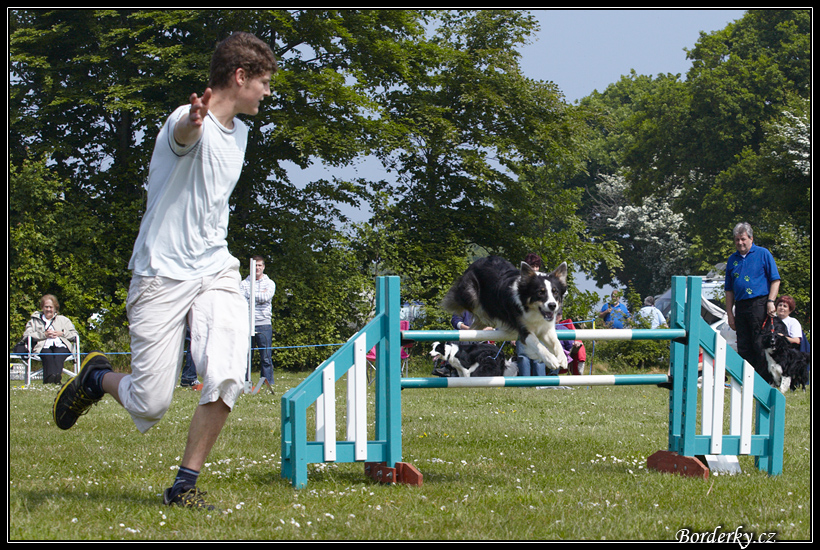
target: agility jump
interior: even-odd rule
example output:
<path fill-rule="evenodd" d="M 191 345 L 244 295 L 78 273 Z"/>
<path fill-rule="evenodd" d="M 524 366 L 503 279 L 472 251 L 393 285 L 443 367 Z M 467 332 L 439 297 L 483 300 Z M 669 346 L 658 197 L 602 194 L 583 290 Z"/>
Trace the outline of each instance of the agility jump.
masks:
<path fill-rule="evenodd" d="M 286 393 L 281 400 L 282 418 L 282 476 L 298 489 L 307 485 L 307 464 L 323 462 L 364 462 L 366 474 L 380 482 L 422 484 L 422 474 L 410 464 L 402 462 L 401 395 L 402 388 L 495 387 L 578 385 L 653 385 L 670 381 L 668 448 L 649 456 L 647 467 L 661 471 L 708 477 L 709 470 L 698 457 L 726 458 L 741 455 L 755 456 L 756 467 L 772 476 L 782 474 L 785 418 L 785 397 L 769 385 L 700 317 L 701 278 L 672 277 L 672 306 L 669 329 L 614 329 L 558 331 L 559 340 L 670 340 L 670 375 L 644 375 L 459 378 L 401 378 L 401 340 L 425 341 L 512 340 L 517 336 L 496 331 L 400 331 L 400 293 L 398 276 L 376 278 L 376 313 L 373 319 L 299 385 Z M 377 375 L 375 382 L 375 440 L 367 441 L 366 390 L 366 353 L 376 346 Z M 345 441 L 336 441 L 335 383 L 347 373 L 347 421 Z M 702 416 L 698 418 L 698 358 L 703 349 Z M 307 440 L 307 409 L 316 404 L 315 439 Z M 724 407 L 724 376 L 730 378 L 730 403 Z M 729 434 L 723 434 L 724 408 L 730 411 Z"/>

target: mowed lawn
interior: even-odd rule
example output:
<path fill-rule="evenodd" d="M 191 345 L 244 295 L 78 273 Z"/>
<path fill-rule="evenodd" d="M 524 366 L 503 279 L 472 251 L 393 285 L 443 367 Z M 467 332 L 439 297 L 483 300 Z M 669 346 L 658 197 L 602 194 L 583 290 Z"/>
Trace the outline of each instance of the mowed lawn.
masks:
<path fill-rule="evenodd" d="M 266 391 L 241 397 L 199 480 L 220 513 L 163 507 L 160 493 L 172 482 L 184 445 L 189 419 L 198 397 L 195 391 L 178 388 L 173 406 L 161 423 L 146 434 L 139 433 L 126 413 L 108 396 L 68 432 L 54 427 L 50 408 L 57 390 L 35 381 L 29 389 L 10 381 L 8 403 L 9 519 L 8 538 L 14 540 L 675 540 L 682 537 L 738 534 L 758 540 L 808 540 L 811 536 L 811 390 L 787 395 L 784 474 L 772 478 L 756 469 L 751 458 L 741 457 L 741 475 L 712 475 L 704 481 L 646 470 L 646 457 L 667 446 L 668 392 L 652 386 L 560 389 L 508 388 L 476 389 L 407 389 L 402 392 L 404 461 L 414 464 L 425 475 L 422 487 L 380 485 L 365 477 L 362 464 L 311 464 L 307 488 L 296 490 L 280 476 L 280 396 L 306 375 L 276 371 L 275 396 Z M 337 424 L 343 429 L 343 406 Z M 410 374 L 424 377 L 429 371 Z"/>

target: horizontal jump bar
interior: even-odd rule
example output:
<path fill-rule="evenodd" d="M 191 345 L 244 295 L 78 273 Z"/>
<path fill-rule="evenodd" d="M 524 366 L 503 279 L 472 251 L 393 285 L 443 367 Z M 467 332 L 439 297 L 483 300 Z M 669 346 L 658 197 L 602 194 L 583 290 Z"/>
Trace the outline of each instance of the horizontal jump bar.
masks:
<path fill-rule="evenodd" d="M 670 340 L 686 337 L 686 331 L 682 329 L 581 329 L 577 330 L 556 330 L 558 340 Z M 517 334 L 494 330 L 432 330 L 428 331 L 416 330 L 402 331 L 402 340 L 419 341 L 508 341 L 519 339 Z"/>
<path fill-rule="evenodd" d="M 672 377 L 665 374 L 646 374 L 644 375 L 596 375 L 552 376 L 482 377 L 472 377 L 468 378 L 456 377 L 401 378 L 401 388 L 446 388 L 469 387 L 501 387 L 568 386 L 614 386 L 653 385 L 670 382 Z"/>

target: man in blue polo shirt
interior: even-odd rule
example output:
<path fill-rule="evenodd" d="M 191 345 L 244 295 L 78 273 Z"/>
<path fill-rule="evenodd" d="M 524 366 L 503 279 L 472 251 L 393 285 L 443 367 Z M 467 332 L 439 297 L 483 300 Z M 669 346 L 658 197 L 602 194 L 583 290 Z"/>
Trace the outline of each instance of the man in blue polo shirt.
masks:
<path fill-rule="evenodd" d="M 774 259 L 769 250 L 753 244 L 753 234 L 751 226 L 744 222 L 736 225 L 733 231 L 734 240 L 737 251 L 728 258 L 726 267 L 725 288 L 726 306 L 729 326 L 737 332 L 737 351 L 768 383 L 772 383 L 760 337 L 761 328 L 768 315 L 773 318 L 776 314 L 775 301 L 780 287 L 780 276 Z"/>
<path fill-rule="evenodd" d="M 603 318 L 604 324 L 607 328 L 620 329 L 624 329 L 629 318 L 629 312 L 626 305 L 620 301 L 620 290 L 612 290 L 610 302 L 603 304 L 598 316 Z"/>

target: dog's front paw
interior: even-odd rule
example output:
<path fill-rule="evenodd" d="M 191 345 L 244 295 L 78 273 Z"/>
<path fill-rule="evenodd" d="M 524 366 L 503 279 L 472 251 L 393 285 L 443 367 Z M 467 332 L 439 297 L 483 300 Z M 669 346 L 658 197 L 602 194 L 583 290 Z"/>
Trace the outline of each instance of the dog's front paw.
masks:
<path fill-rule="evenodd" d="M 568 365 L 566 355 L 562 352 L 557 355 L 553 355 L 552 353 L 548 353 L 541 357 L 541 360 L 544 362 L 548 369 L 548 371 L 558 371 L 562 369 L 568 369 Z"/>
<path fill-rule="evenodd" d="M 563 352 L 563 350 L 562 350 L 557 357 L 561 369 L 568 369 L 568 361 L 566 356 Z"/>

